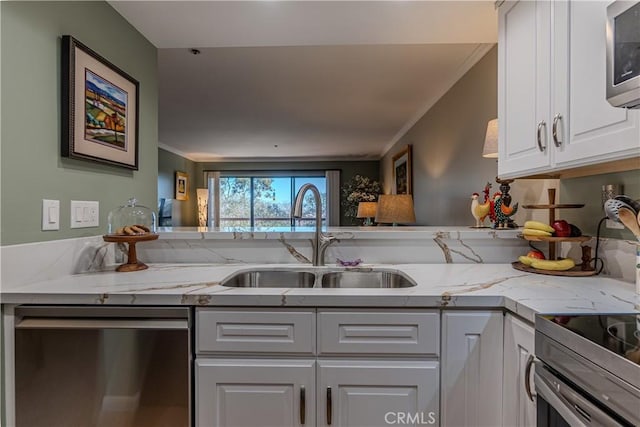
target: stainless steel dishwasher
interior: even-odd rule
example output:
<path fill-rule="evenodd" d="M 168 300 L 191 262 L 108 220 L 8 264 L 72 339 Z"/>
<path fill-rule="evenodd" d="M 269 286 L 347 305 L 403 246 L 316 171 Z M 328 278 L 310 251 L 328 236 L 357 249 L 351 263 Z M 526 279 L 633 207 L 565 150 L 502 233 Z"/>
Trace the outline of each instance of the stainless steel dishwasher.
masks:
<path fill-rule="evenodd" d="M 17 427 L 61 426 L 138 427 L 155 426 L 187 427 L 191 425 L 191 342 L 190 333 L 191 317 L 189 308 L 54 306 L 20 306 L 15 309 L 15 399 L 16 423 Z"/>

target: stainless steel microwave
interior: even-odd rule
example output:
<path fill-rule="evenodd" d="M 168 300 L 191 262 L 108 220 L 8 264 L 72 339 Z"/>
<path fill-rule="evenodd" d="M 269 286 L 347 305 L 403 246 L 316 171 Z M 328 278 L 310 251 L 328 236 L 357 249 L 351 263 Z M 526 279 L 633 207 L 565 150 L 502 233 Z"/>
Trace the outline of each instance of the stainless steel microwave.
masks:
<path fill-rule="evenodd" d="M 640 108 L 640 1 L 616 0 L 607 7 L 607 27 L 606 31 L 607 39 L 607 99 L 614 107 Z"/>

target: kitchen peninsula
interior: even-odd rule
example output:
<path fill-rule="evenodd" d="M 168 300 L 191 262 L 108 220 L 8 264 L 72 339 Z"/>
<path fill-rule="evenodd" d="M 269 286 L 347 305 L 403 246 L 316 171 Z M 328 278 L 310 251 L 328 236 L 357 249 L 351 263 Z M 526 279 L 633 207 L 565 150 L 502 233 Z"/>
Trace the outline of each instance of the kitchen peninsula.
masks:
<path fill-rule="evenodd" d="M 117 245 L 105 244 L 100 237 L 66 240 L 2 247 L 5 268 L 2 293 L 5 351 L 6 391 L 14 388 L 13 349 L 15 328 L 22 321 L 20 307 L 51 307 L 90 310 L 104 308 L 141 310 L 188 307 L 195 340 L 192 365 L 196 380 L 192 388 L 195 426 L 222 425 L 244 419 L 241 411 L 230 402 L 222 412 L 211 411 L 211 398 L 221 403 L 232 396 L 224 383 L 247 384 L 248 399 L 264 400 L 284 383 L 306 392 L 303 401 L 283 396 L 284 410 L 267 409 L 260 417 L 278 423 L 295 412 L 297 421 L 318 418 L 316 425 L 324 425 L 325 417 L 342 417 L 348 412 L 352 423 L 365 420 L 370 425 L 383 425 L 380 417 L 414 403 L 441 425 L 454 425 L 476 416 L 488 423 L 510 425 L 517 414 L 532 414 L 530 402 L 519 385 L 530 374 L 519 361 L 523 350 L 533 354 L 533 324 L 536 313 L 640 313 L 640 296 L 635 293 L 633 284 L 609 277 L 554 277 L 517 271 L 508 263 L 528 248 L 515 230 L 472 229 L 465 227 L 340 227 L 327 230 L 339 240 L 329 247 L 326 266 L 312 267 L 310 262 L 312 230 L 250 230 L 162 229 L 158 240 L 139 245 L 139 257 L 150 265 L 148 270 L 123 273 L 115 272 Z M 407 277 L 414 286 L 395 288 L 324 288 L 319 278 L 327 273 L 386 271 Z M 316 279 L 313 287 L 238 287 L 221 285 L 227 278 L 242 271 L 310 272 Z M 385 399 L 372 411 L 356 411 L 358 397 L 348 387 L 353 382 Z M 391 403 L 386 385 L 390 382 L 419 394 Z M 485 410 L 477 412 L 474 405 L 456 405 L 458 394 L 464 393 L 471 402 L 482 399 Z M 337 267 L 335 258 L 365 261 L 357 267 Z M 41 271 L 23 268 L 33 255 L 41 257 Z M 493 397 L 487 400 L 476 388 L 492 391 Z M 7 407 L 14 407 L 13 395 L 7 394 Z M 325 414 L 321 406 L 332 407 L 335 414 Z M 460 376 L 475 387 L 460 386 Z M 103 404 L 103 417 L 112 414 Z M 259 377 L 261 386 L 251 386 Z M 333 389 L 335 398 L 324 392 Z M 632 261 L 631 251 L 624 256 Z"/>

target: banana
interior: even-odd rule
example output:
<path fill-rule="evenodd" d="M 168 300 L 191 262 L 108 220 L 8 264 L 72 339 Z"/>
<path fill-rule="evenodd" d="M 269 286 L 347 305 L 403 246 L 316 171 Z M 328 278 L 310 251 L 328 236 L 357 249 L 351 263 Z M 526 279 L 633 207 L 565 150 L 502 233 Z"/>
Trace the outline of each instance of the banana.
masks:
<path fill-rule="evenodd" d="M 531 265 L 536 258 L 534 258 L 526 256 L 519 256 L 519 258 L 518 258 L 521 263 L 527 266 L 531 266 Z"/>
<path fill-rule="evenodd" d="M 526 221 L 524 225 L 525 230 L 526 229 L 532 229 L 541 230 L 546 232 L 553 233 L 554 229 L 550 226 L 547 224 L 537 221 Z"/>
<path fill-rule="evenodd" d="M 552 233 L 550 232 L 545 231 L 537 229 L 529 228 L 524 228 L 522 232 L 523 235 L 536 236 L 544 236 L 548 237 L 552 236 Z"/>
<path fill-rule="evenodd" d="M 562 271 L 571 269 L 575 266 L 575 262 L 570 258 L 558 260 L 536 260 L 531 263 L 531 267 L 538 269 L 545 270 L 553 270 Z"/>

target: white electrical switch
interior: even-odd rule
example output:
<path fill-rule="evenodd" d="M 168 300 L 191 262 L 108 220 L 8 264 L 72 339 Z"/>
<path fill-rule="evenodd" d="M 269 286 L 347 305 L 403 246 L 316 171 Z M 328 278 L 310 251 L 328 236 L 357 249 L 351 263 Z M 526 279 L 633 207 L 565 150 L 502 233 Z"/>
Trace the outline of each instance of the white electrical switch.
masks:
<path fill-rule="evenodd" d="M 60 204 L 59 200 L 52 200 L 42 199 L 42 231 L 53 230 L 59 230 L 59 208 Z"/>
<path fill-rule="evenodd" d="M 71 200 L 71 228 L 76 228 L 99 227 L 99 201 L 75 201 Z"/>

